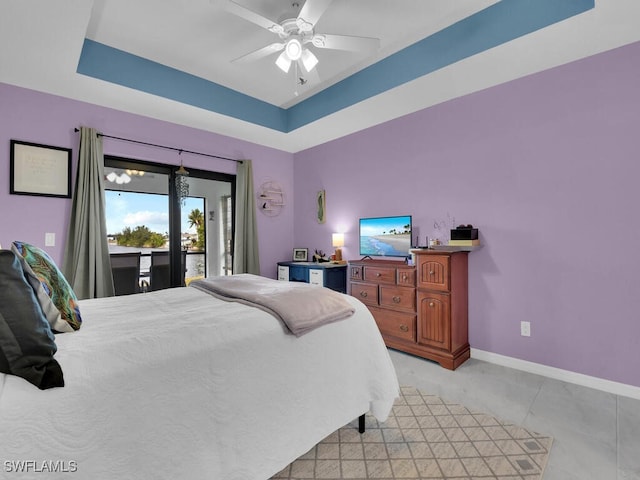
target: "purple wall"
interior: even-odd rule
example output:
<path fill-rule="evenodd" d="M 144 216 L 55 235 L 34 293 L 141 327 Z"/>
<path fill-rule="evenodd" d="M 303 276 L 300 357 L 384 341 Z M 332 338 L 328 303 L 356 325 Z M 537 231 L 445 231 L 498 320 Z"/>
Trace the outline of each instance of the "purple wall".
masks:
<path fill-rule="evenodd" d="M 267 180 L 278 181 L 290 199 L 293 188 L 293 155 L 288 153 L 219 135 L 106 108 L 3 84 L 0 84 L 0 173 L 0 244 L 7 249 L 13 240 L 22 240 L 44 248 L 61 265 L 65 245 L 71 201 L 67 199 L 17 195 L 9 195 L 9 146 L 12 139 L 73 149 L 74 180 L 78 153 L 79 135 L 73 129 L 82 125 L 95 128 L 106 134 L 233 158 L 247 158 L 253 161 L 255 188 Z M 290 259 L 293 246 L 293 206 L 287 205 L 278 217 L 269 218 L 258 213 L 261 266 L 262 274 L 276 278 L 276 261 Z M 103 139 L 105 154 L 178 165 L 179 160 L 177 152 L 107 139 Z M 187 167 L 235 174 L 236 163 L 183 153 L 182 158 Z M 44 247 L 45 232 L 56 233 L 56 247 Z"/>
<path fill-rule="evenodd" d="M 640 42 L 454 100 L 299 153 L 295 157 L 295 246 L 331 250 L 331 232 L 345 231 L 345 258 L 358 258 L 358 217 L 411 213 L 421 239 L 438 235 L 433 223 L 443 226 L 447 235 L 452 224 L 471 223 L 480 228 L 483 248 L 470 254 L 470 344 L 474 348 L 640 387 L 640 294 L 640 257 L 634 247 L 640 244 L 637 188 L 640 175 Z M 320 226 L 315 219 L 315 193 L 325 188 L 327 222 Z M 520 337 L 520 321 L 531 321 L 531 338 Z"/>

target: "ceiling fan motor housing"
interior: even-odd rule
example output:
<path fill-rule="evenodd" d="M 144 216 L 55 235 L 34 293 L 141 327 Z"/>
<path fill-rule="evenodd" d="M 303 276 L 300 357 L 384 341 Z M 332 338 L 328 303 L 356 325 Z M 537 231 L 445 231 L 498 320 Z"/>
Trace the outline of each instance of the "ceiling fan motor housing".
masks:
<path fill-rule="evenodd" d="M 313 36 L 313 25 L 300 18 L 289 18 L 280 22 L 280 24 L 274 27 L 273 32 L 278 34 L 281 39 L 286 39 L 293 35 L 298 35 L 302 37 Z"/>

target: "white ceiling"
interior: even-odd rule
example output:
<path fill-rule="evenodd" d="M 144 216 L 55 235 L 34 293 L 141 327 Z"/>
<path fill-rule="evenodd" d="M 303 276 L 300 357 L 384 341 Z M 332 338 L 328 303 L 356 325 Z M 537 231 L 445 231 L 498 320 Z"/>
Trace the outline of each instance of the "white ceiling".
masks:
<path fill-rule="evenodd" d="M 297 86 L 293 74 L 284 74 L 274 65 L 275 55 L 247 64 L 230 63 L 236 58 L 277 40 L 277 36 L 227 11 L 226 0 L 55 0 L 0 0 L 0 81 L 236 137 L 291 152 L 295 152 L 416 110 L 532 73 L 640 40 L 640 0 L 599 0 L 593 9 L 458 62 L 325 117 L 288 133 L 281 132 L 76 73 L 84 38 L 90 39 L 211 81 L 280 107 L 287 108 L 356 72 L 447 26 L 491 5 L 498 0 L 334 0 L 316 24 L 316 32 L 380 38 L 380 49 L 372 55 L 332 50 L 314 50 L 319 59 L 320 85 Z M 291 0 L 236 0 L 241 4 L 277 21 L 291 5 Z"/>
<path fill-rule="evenodd" d="M 230 63 L 234 59 L 279 40 L 277 35 L 228 11 L 227 0 L 196 0 L 181 2 L 173 0 L 95 0 L 86 37 L 99 42 L 215 82 L 277 106 L 288 107 L 316 92 L 358 70 L 492 4 L 498 0 L 403 0 L 392 2 L 388 0 L 334 0 L 316 24 L 315 32 L 380 38 L 381 49 L 372 55 L 337 50 L 313 49 L 320 62 L 317 68 L 322 84 L 314 88 L 307 84 L 298 87 L 293 69 L 286 75 L 274 65 L 277 54 L 249 63 Z M 292 0 L 237 0 L 243 5 L 267 18 L 277 21 L 282 17 L 296 16 L 300 9 L 292 7 Z"/>

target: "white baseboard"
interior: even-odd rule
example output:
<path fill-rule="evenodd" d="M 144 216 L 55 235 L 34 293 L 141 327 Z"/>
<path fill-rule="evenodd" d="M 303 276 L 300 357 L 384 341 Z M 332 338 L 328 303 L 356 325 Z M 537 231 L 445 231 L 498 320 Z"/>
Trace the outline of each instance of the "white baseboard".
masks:
<path fill-rule="evenodd" d="M 471 353 L 472 358 L 503 366 L 547 377 L 603 391 L 617 395 L 628 397 L 636 399 L 640 399 L 640 387 L 607 380 L 561 369 L 519 359 L 472 348 Z"/>

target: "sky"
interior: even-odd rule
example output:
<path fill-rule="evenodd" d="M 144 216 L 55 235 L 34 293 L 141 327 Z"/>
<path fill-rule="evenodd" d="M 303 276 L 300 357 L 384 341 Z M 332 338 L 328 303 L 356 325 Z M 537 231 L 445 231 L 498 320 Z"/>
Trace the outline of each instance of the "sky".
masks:
<path fill-rule="evenodd" d="M 403 230 L 404 226 L 411 223 L 410 216 L 404 216 L 400 217 L 386 217 L 366 219 L 361 219 L 360 224 L 360 236 L 368 236 L 379 235 L 394 228 L 397 230 Z"/>
<path fill-rule="evenodd" d="M 167 195 L 105 190 L 107 234 L 119 234 L 125 227 L 129 227 L 133 230 L 138 226 L 145 225 L 152 231 L 163 234 L 167 233 L 169 228 L 168 199 Z M 188 197 L 182 209 L 182 232 L 196 233 L 195 227 L 189 228 L 188 221 L 188 215 L 194 209 L 198 208 L 201 212 L 205 212 L 203 198 Z"/>

